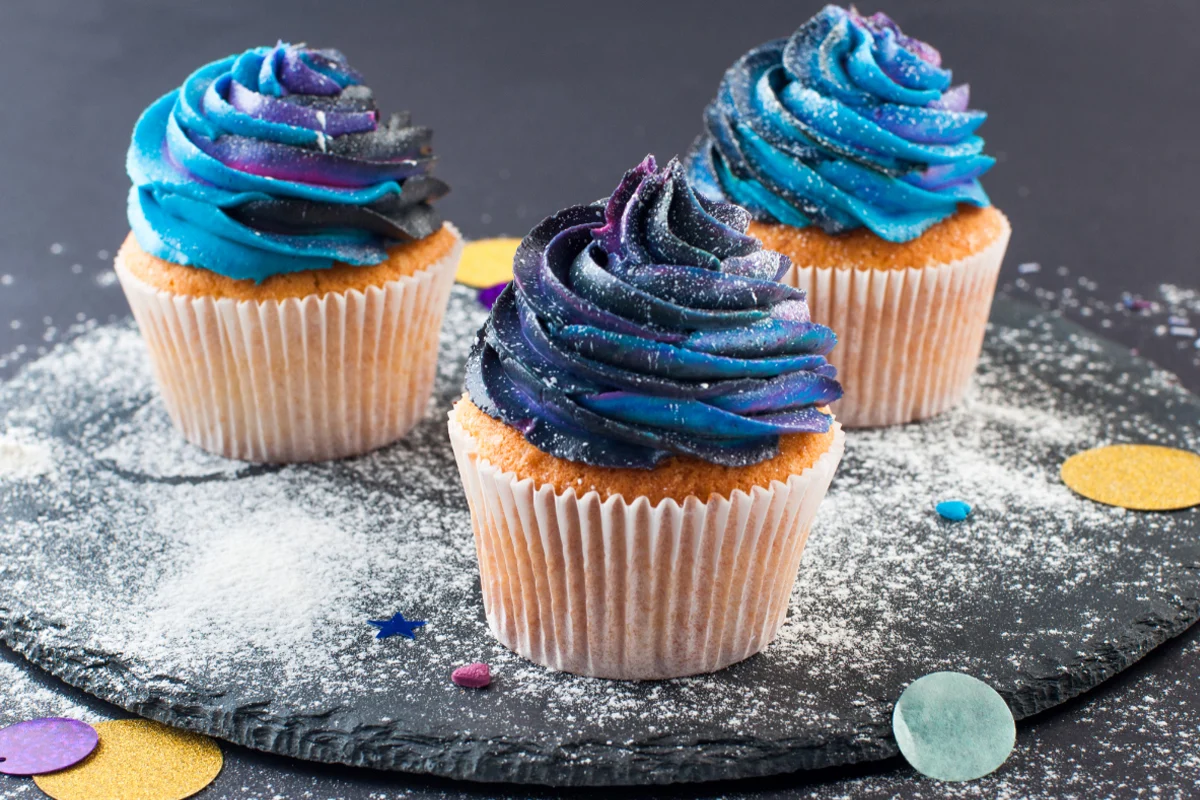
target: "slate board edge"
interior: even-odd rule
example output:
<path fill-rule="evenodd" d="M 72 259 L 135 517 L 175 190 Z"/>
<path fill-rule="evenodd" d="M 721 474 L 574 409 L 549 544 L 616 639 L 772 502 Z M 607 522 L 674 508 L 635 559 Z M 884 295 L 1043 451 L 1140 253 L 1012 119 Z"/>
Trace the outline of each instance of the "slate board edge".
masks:
<path fill-rule="evenodd" d="M 326 716 L 295 716 L 285 723 L 258 715 L 252 705 L 221 709 L 219 697 L 193 693 L 192 700 L 145 696 L 124 681 L 125 666 L 117 655 L 76 647 L 54 649 L 39 642 L 39 634 L 53 627 L 33 614 L 0 607 L 0 636 L 13 650 L 66 683 L 135 714 L 254 749 L 307 760 L 481 782 L 537 784 L 566 787 L 665 784 L 753 778 L 885 759 L 899 754 L 889 728 L 879 726 L 859 727 L 852 736 L 816 742 L 810 739 L 751 740 L 719 742 L 664 739 L 654 745 L 612 745 L 596 742 L 567 751 L 561 747 L 509 740 L 447 739 L 415 736 L 397 726 L 373 726 L 380 737 L 395 734 L 392 743 L 378 749 L 363 747 L 362 730 L 342 730 L 323 725 Z M 1123 645 L 1068 666 L 1068 671 L 1051 676 L 1034 676 L 1018 687 L 997 687 L 1018 720 L 1045 711 L 1091 689 L 1135 663 L 1159 645 L 1182 633 L 1200 618 L 1200 598 L 1189 598 L 1173 619 L 1149 618 L 1134 622 Z"/>

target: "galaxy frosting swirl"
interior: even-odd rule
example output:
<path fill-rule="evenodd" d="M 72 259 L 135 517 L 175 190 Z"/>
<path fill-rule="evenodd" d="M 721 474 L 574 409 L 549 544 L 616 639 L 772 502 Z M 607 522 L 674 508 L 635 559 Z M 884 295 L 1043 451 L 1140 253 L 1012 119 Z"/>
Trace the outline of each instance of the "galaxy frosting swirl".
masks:
<path fill-rule="evenodd" d="M 883 12 L 868 17 L 830 4 L 790 36 L 752 49 L 726 72 L 715 99 L 705 110 L 705 131 L 693 145 L 688 172 L 702 195 L 745 206 L 758 220 L 802 227 L 815 224 L 831 235 L 864 226 L 889 242 L 909 241 L 954 212 L 960 202 L 983 206 L 991 204 L 978 179 L 995 161 L 982 153 L 984 141 L 974 133 L 986 118 L 985 112 L 968 109 L 969 86 L 955 85 L 936 48 L 905 35 Z"/>
<path fill-rule="evenodd" d="M 409 114 L 394 114 L 383 123 L 371 91 L 339 51 L 281 44 L 258 48 L 201 67 L 178 88 L 153 103 L 136 122 L 126 166 L 133 183 L 128 205 L 129 222 L 142 249 L 165 260 L 207 269 L 231 278 L 261 281 L 270 275 L 331 267 L 336 262 L 362 266 L 384 262 L 389 245 L 431 235 L 442 223 L 431 203 L 449 191 L 447 185 L 430 175 L 434 163 L 430 129 L 411 125 Z"/>
<path fill-rule="evenodd" d="M 514 259 L 514 281 L 497 300 L 471 354 L 465 384 L 471 400 L 486 413 L 520 431 L 529 443 L 554 456 L 597 466 L 650 468 L 668 456 L 682 454 L 729 466 L 751 465 L 777 455 L 780 434 L 829 431 L 832 418 L 819 409 L 842 396 L 835 369 L 825 359 L 837 340 L 830 328 L 811 322 L 803 291 L 778 282 L 791 262 L 745 233 L 751 218 L 742 208 L 701 198 L 693 191 L 677 159 L 661 170 L 651 156 L 627 174 L 608 200 L 567 209 L 543 221 L 521 242 Z"/>

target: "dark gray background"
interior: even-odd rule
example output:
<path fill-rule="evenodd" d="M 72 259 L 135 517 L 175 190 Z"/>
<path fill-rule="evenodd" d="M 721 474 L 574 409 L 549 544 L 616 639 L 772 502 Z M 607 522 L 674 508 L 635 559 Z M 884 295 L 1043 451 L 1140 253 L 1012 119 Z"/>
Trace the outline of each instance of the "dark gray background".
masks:
<path fill-rule="evenodd" d="M 434 129 L 440 174 L 454 189 L 441 208 L 470 237 L 523 234 L 541 217 L 566 205 L 603 196 L 648 151 L 664 158 L 687 149 L 724 68 L 753 44 L 787 34 L 821 6 L 816 2 L 432 2 L 66 2 L 62 0 L 5 0 L 0 12 L 0 377 L 80 327 L 127 313 L 121 291 L 103 278 L 126 231 L 124 154 L 133 120 L 146 105 L 204 62 L 279 38 L 341 48 L 370 81 L 384 110 L 405 108 Z M 972 83 L 973 104 L 992 114 L 982 131 L 999 162 L 984 184 L 1015 226 L 1003 283 L 1013 288 L 1018 262 L 1040 261 L 1044 272 L 1027 277 L 1060 291 L 1081 276 L 1097 302 L 1118 302 L 1122 291 L 1153 296 L 1161 283 L 1200 287 L 1198 247 L 1200 160 L 1197 147 L 1200 4 L 1185 1 L 909 2 L 894 0 L 885 7 L 908 31 L 937 45 L 958 79 Z M 1200 698 L 1189 688 L 1200 668 L 1196 636 L 1191 633 L 1099 691 L 1022 728 L 1023 747 L 1007 767 L 1020 797 L 1084 790 L 1068 768 L 1037 769 L 1049 752 L 1089 775 L 1085 796 L 1127 796 L 1153 783 L 1167 795 L 1189 796 L 1200 774 L 1184 734 L 1200 725 Z M 457 786 L 297 764 L 227 748 L 227 771 L 205 796 L 393 796 L 459 796 Z M 908 773 L 842 783 L 862 771 L 851 770 L 700 790 L 706 796 L 748 793 L 774 797 L 855 795 L 940 797 L 941 789 Z M 1192 343 L 1163 339 L 1135 319 L 1120 319 L 1104 331 L 1177 371 L 1193 390 L 1200 386 Z M 1147 694 L 1171 698 L 1174 710 L 1169 725 L 1138 725 L 1133 710 Z M 1055 297 L 1018 283 L 1014 291 L 1053 305 Z M 887 763 L 864 771 L 872 776 L 903 768 Z M 0 779 L 0 794 L 16 787 Z"/>

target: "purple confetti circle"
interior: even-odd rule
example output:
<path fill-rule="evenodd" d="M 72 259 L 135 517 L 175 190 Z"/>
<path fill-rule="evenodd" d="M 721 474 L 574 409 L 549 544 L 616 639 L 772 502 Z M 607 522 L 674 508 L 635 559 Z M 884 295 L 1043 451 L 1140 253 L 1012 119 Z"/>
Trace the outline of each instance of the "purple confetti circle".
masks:
<path fill-rule="evenodd" d="M 63 718 L 41 718 L 17 723 L 0 730 L 0 773 L 21 776 L 38 775 L 57 771 L 78 763 L 91 754 L 98 744 L 98 733 L 92 726 L 76 720 Z"/>

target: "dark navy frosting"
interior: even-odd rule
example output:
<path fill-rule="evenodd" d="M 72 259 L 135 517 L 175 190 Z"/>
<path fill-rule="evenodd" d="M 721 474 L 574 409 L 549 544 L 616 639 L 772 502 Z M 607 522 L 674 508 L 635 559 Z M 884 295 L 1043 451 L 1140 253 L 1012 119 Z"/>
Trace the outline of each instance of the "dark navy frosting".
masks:
<path fill-rule="evenodd" d="M 697 196 L 676 159 L 663 170 L 649 157 L 625 176 L 610 199 L 567 209 L 543 221 L 522 242 L 514 258 L 514 282 L 499 296 L 468 361 L 466 387 L 472 401 L 487 414 L 519 430 L 532 445 L 556 457 L 601 466 L 649 468 L 671 454 L 686 454 L 729 466 L 751 465 L 776 455 L 781 433 L 828 431 L 832 418 L 818 410 L 843 394 L 825 357 L 836 343 L 832 330 L 811 322 L 803 291 L 778 282 L 791 263 L 745 233 L 751 219 L 743 209 Z"/>
<path fill-rule="evenodd" d="M 869 17 L 830 4 L 787 39 L 776 40 L 749 51 L 726 72 L 715 100 L 705 110 L 706 133 L 698 137 L 689 159 L 689 174 L 703 195 L 744 206 L 759 220 L 803 227 L 814 224 L 833 234 L 864 226 L 888 241 L 908 241 L 955 212 L 959 202 L 985 206 L 990 202 L 978 179 L 995 161 L 982 153 L 984 141 L 974 133 L 987 114 L 968 109 L 969 86 L 952 86 L 951 71 L 941 68 L 941 55 L 932 46 L 904 35 L 893 21 L 881 12 Z"/>
<path fill-rule="evenodd" d="M 340 52 L 281 44 L 228 57 L 198 69 L 182 85 L 149 106 L 135 125 L 126 168 L 133 182 L 128 208 L 129 221 L 140 245 L 149 253 L 172 262 L 204 268 L 237 279 L 261 280 L 273 274 L 331 267 L 336 262 L 367 266 L 385 261 L 390 244 L 425 237 L 442 225 L 431 203 L 449 190 L 443 182 L 429 175 L 434 162 L 429 128 L 411 126 L 408 113 L 394 115 L 382 123 L 373 96 Z"/>

